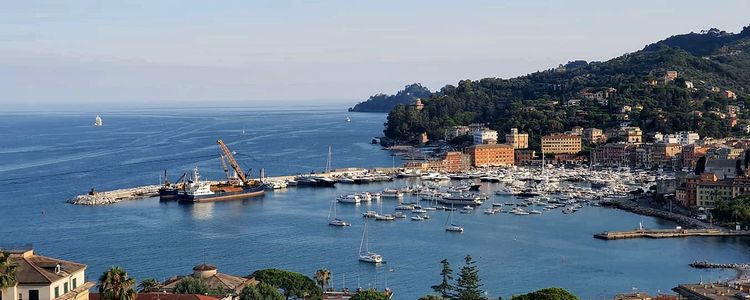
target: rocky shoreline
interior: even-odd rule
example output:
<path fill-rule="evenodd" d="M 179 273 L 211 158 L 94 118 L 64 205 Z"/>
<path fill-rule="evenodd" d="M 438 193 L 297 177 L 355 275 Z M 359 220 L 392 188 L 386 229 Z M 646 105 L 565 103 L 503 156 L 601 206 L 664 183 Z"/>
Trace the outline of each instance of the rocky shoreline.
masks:
<path fill-rule="evenodd" d="M 599 203 L 603 206 L 612 207 L 620 209 L 642 215 L 656 217 L 676 222 L 676 223 L 687 228 L 699 228 L 703 229 L 710 228 L 715 228 L 715 226 L 699 220 L 680 214 L 648 207 L 644 207 L 635 202 L 628 199 L 624 199 L 607 200 Z"/>

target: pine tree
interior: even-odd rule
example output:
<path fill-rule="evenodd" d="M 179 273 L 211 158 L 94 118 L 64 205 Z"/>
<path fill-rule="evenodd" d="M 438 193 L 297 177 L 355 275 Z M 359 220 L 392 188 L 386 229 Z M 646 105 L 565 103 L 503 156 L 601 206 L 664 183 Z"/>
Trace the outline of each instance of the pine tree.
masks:
<path fill-rule="evenodd" d="M 442 266 L 441 274 L 442 278 L 442 282 L 438 285 L 431 286 L 432 289 L 437 293 L 444 299 L 451 299 L 453 295 L 455 287 L 450 283 L 453 279 L 453 271 L 450 267 L 450 265 L 447 259 L 443 259 L 441 262 Z"/>
<path fill-rule="evenodd" d="M 482 285 L 479 276 L 477 268 L 471 256 L 467 255 L 465 258 L 465 265 L 461 267 L 458 278 L 456 291 L 457 291 L 457 300 L 482 300 L 486 299 L 481 289 Z"/>

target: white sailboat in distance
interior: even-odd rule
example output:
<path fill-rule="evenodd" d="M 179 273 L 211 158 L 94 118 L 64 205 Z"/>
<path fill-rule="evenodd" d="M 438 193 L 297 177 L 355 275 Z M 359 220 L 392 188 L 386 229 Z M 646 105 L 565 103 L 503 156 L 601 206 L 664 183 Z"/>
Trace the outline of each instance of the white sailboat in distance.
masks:
<path fill-rule="evenodd" d="M 367 222 L 365 219 L 365 226 L 364 224 L 363 234 L 360 246 L 359 253 L 359 260 L 364 262 L 373 263 L 382 263 L 383 261 L 382 256 L 369 250 L 369 242 L 367 232 Z M 362 251 L 364 246 L 364 252 Z"/>
<path fill-rule="evenodd" d="M 95 119 L 95 124 L 93 125 L 98 126 L 102 126 L 103 124 L 102 119 L 98 114 Z"/>
<path fill-rule="evenodd" d="M 453 224 L 453 211 L 454 213 L 453 205 L 451 205 L 451 211 L 446 225 L 447 225 L 445 230 L 449 232 L 457 232 L 462 233 L 465 229 L 461 226 Z"/>

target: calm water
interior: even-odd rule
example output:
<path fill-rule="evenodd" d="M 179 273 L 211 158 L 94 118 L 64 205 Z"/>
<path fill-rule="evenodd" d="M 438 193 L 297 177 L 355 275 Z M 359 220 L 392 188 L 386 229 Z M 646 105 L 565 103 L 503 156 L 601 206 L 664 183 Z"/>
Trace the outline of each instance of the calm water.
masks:
<path fill-rule="evenodd" d="M 405 219 L 390 223 L 369 222 L 371 249 L 383 255 L 389 263 L 379 267 L 357 262 L 357 256 L 363 225 L 360 213 L 369 209 L 380 210 L 380 204 L 338 205 L 339 216 L 354 224 L 348 228 L 329 228 L 326 220 L 331 199 L 340 194 L 402 186 L 405 182 L 352 186 L 340 185 L 334 189 L 293 188 L 268 194 L 262 199 L 192 205 L 181 205 L 150 199 L 100 207 L 84 207 L 65 204 L 64 200 L 95 187 L 102 190 L 157 183 L 161 171 L 166 167 L 173 176 L 197 165 L 206 177 L 218 179 L 222 176 L 215 139 L 224 139 L 247 169 L 265 167 L 269 175 L 291 174 L 324 168 L 329 144 L 333 148 L 333 167 L 366 167 L 391 166 L 394 162 L 388 152 L 368 143 L 372 136 L 380 135 L 385 116 L 381 114 L 350 114 L 354 122 L 346 123 L 343 107 L 302 107 L 217 110 L 152 110 L 103 113 L 105 127 L 93 128 L 93 114 L 66 113 L 0 115 L 0 182 L 4 183 L 0 193 L 0 245 L 32 243 L 41 254 L 82 262 L 89 265 L 88 277 L 93 281 L 109 265 L 121 265 L 137 278 L 155 277 L 161 279 L 174 275 L 189 273 L 192 266 L 205 261 L 218 265 L 220 272 L 244 276 L 257 269 L 272 267 L 293 270 L 310 275 L 321 266 L 333 270 L 333 284 L 338 288 L 345 283 L 349 288 L 387 285 L 396 290 L 396 299 L 417 299 L 439 281 L 439 261 L 447 257 L 457 271 L 466 253 L 476 258 L 487 293 L 494 298 L 551 286 L 565 287 L 585 299 L 602 299 L 635 288 L 653 293 L 668 290 L 680 283 L 731 277 L 734 272 L 700 271 L 687 267 L 690 261 L 746 262 L 750 253 L 747 240 L 732 238 L 706 238 L 606 241 L 592 239 L 593 232 L 632 229 L 642 220 L 646 227 L 674 227 L 671 223 L 614 210 L 589 207 L 569 216 L 555 211 L 536 216 L 484 215 L 480 211 L 469 215 L 455 214 L 455 220 L 467 229 L 463 234 L 447 234 L 443 229 L 448 213 L 433 211 L 431 219 L 420 223 Z M 383 211 L 393 211 L 395 200 L 383 200 Z M 487 184 L 482 189 L 488 193 L 494 186 Z"/>

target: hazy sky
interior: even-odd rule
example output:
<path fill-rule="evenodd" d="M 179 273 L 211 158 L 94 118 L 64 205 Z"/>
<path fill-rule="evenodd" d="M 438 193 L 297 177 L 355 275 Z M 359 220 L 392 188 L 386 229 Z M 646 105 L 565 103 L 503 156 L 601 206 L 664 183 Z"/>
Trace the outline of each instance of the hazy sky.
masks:
<path fill-rule="evenodd" d="M 606 60 L 671 35 L 715 27 L 736 33 L 750 23 L 750 1 L 653 1 L 435 1 L 355 1 L 351 0 L 333 1 L 157 1 L 33 1 L 3 1 L 0 11 L 0 103 L 7 108 L 103 106 L 110 107 L 147 105 L 152 106 L 277 103 L 281 101 L 338 102 L 356 102 L 378 92 L 394 92 L 408 83 L 419 82 L 434 90 L 462 79 L 517 76 L 576 59 Z"/>

